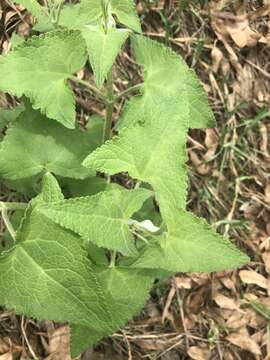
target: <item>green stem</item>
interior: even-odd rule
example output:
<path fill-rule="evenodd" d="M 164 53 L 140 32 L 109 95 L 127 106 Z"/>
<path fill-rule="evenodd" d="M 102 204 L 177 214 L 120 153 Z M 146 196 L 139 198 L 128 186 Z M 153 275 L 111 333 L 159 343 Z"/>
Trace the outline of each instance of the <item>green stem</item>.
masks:
<path fill-rule="evenodd" d="M 133 230 L 131 230 L 132 233 L 139 238 L 144 242 L 147 244 L 149 244 L 148 240 L 140 234 L 137 232 Z"/>
<path fill-rule="evenodd" d="M 0 211 L 5 210 L 25 210 L 28 204 L 27 203 L 11 202 L 1 202 L 0 200 Z"/>
<path fill-rule="evenodd" d="M 135 91 L 140 90 L 143 85 L 143 83 L 139 83 L 141 84 L 137 84 L 127 89 L 122 92 L 118 93 L 115 99 L 118 100 L 124 96 L 128 95 L 130 93 Z"/>
<path fill-rule="evenodd" d="M 109 5 L 109 1 L 107 0 L 102 0 L 102 7 L 103 17 L 104 29 L 105 35 L 108 31 L 109 23 L 109 8 L 108 10 Z"/>
<path fill-rule="evenodd" d="M 103 130 L 103 143 L 109 139 L 111 138 L 111 132 L 113 115 L 114 107 L 114 99 L 113 86 L 113 82 L 112 69 L 111 69 L 108 74 L 107 79 L 107 86 L 106 84 L 107 89 L 107 93 L 106 100 L 107 98 L 106 111 L 106 115 Z"/>
<path fill-rule="evenodd" d="M 109 267 L 115 267 L 115 265 L 117 253 L 116 251 L 112 251 L 111 254 L 111 258 Z"/>
<path fill-rule="evenodd" d="M 138 189 L 141 185 L 142 182 L 141 181 L 137 181 L 137 182 L 134 187 L 134 189 Z"/>
<path fill-rule="evenodd" d="M 55 15 L 54 21 L 54 25 L 57 29 L 59 21 L 60 17 L 60 15 L 64 1 L 65 0 L 61 0 L 58 5 L 56 9 L 54 9 Z"/>
<path fill-rule="evenodd" d="M 111 138 L 112 130 L 113 111 L 114 111 L 115 98 L 113 90 L 113 73 L 111 68 L 107 75 L 106 90 L 106 114 L 103 129 L 103 137 L 102 141 L 104 143 Z M 110 13 L 109 4 L 109 0 L 102 0 L 103 21 L 104 25 L 104 29 L 105 35 L 108 31 L 109 27 Z M 114 267 L 115 265 L 117 255 L 117 251 L 112 251 L 111 254 L 110 267 Z M 108 182 L 110 182 L 110 177 L 108 177 Z"/>
<path fill-rule="evenodd" d="M 16 235 L 16 233 L 9 219 L 9 217 L 7 211 L 10 210 L 25 210 L 28 204 L 27 203 L 9 202 L 1 202 L 0 200 L 0 209 L 2 217 L 3 220 L 5 225 L 13 240 L 15 241 Z"/>
<path fill-rule="evenodd" d="M 2 208 L 1 212 L 2 218 L 6 227 L 6 228 L 10 234 L 13 240 L 15 241 L 16 233 L 10 221 L 7 213 L 7 209 L 6 208 Z"/>
<path fill-rule="evenodd" d="M 84 86 L 90 90 L 90 91 L 95 93 L 98 97 L 104 101 L 106 101 L 106 99 L 103 93 L 97 88 L 93 85 L 89 83 L 86 81 L 80 79 L 75 76 L 69 76 L 69 79 L 76 83 L 77 83 Z"/>

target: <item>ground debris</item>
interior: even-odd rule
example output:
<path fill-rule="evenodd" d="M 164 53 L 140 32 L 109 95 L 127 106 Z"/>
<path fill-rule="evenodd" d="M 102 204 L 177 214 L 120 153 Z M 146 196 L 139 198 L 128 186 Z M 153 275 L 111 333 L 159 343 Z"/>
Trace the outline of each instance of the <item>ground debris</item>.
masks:
<path fill-rule="evenodd" d="M 270 1 L 216 0 L 206 1 L 140 0 L 137 5 L 143 24 L 143 32 L 154 39 L 171 45 L 198 74 L 209 98 L 217 120 L 217 128 L 207 130 L 190 130 L 188 143 L 190 188 L 188 203 L 188 209 L 206 218 L 220 232 L 229 237 L 251 257 L 252 262 L 244 269 L 212 274 L 180 274 L 173 279 L 159 282 L 151 294 L 151 298 L 140 315 L 124 328 L 81 356 L 82 360 L 196 359 L 201 360 L 270 359 L 269 329 L 270 313 L 270 181 L 270 121 Z M 68 360 L 69 331 L 67 326 L 50 323 L 23 322 L 12 313 L 2 310 L 0 314 L 0 360 L 23 359 L 34 359 Z M 1 13 L 4 30 L 0 34 L 1 53 L 5 54 L 12 49 L 12 33 L 27 38 L 35 21 L 23 7 L 3 2 Z M 127 83 L 141 81 L 141 73 L 127 48 L 118 58 L 115 69 L 117 90 L 123 91 Z M 94 98 L 86 101 L 86 94 L 78 87 L 76 93 L 79 123 L 84 126 L 87 115 L 102 114 L 104 109 Z M 17 100 L 0 93 L 0 107 L 9 109 Z M 14 199 L 14 193 L 7 193 L 7 189 L 1 184 L 0 199 Z M 93 75 L 88 68 L 80 74 L 88 79 Z M 119 105 L 117 115 L 121 111 L 123 103 Z M 1 223 L 0 232 L 5 232 Z"/>

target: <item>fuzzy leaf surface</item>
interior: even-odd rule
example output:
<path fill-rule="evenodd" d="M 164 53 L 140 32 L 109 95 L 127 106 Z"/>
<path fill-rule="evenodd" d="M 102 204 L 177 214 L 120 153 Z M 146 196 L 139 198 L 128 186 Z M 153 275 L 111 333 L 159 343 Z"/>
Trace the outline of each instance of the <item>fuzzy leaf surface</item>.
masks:
<path fill-rule="evenodd" d="M 30 203 L 17 234 L 17 242 L 16 246 L 0 255 L 0 304 L 19 313 L 36 318 L 40 320 L 47 319 L 72 323 L 75 329 L 84 329 L 85 335 L 81 343 L 72 344 L 72 352 L 77 354 L 89 345 L 116 330 L 137 313 L 146 300 L 152 282 L 152 278 L 139 269 L 135 270 L 129 270 L 116 267 L 112 269 L 105 266 L 96 266 L 89 259 L 80 239 L 76 236 L 57 225 L 39 212 L 38 208 L 46 202 L 61 200 L 62 196 L 59 186 L 51 174 L 47 174 L 43 180 L 43 189 L 41 194 Z M 53 297 L 53 301 L 47 300 Z"/>
<path fill-rule="evenodd" d="M 122 172 L 127 172 L 132 177 L 151 184 L 154 190 L 162 212 L 165 221 L 170 221 L 170 208 L 177 209 L 186 207 L 186 195 L 187 181 L 186 164 L 187 158 L 186 151 L 187 121 L 185 117 L 187 110 L 183 103 L 182 112 L 182 121 L 179 123 L 179 116 L 176 116 L 172 107 L 160 111 L 153 109 L 148 114 L 144 114 L 145 118 L 140 122 L 128 128 L 123 129 L 118 136 L 107 142 L 88 156 L 83 164 L 88 167 L 111 175 Z"/>
<path fill-rule="evenodd" d="M 143 271 L 139 269 L 132 269 L 117 267 L 112 268 L 98 267 L 96 273 L 98 281 L 102 288 L 106 297 L 106 303 L 110 312 L 114 324 L 125 324 L 130 319 L 138 313 L 145 303 L 149 296 L 149 292 L 153 282 L 153 277 L 149 276 Z M 82 326 L 72 325 L 71 328 L 71 353 L 73 357 L 77 356 L 83 351 L 95 344 L 100 338 L 98 333 L 90 330 Z"/>
<path fill-rule="evenodd" d="M 61 12 L 59 24 L 66 27 L 70 29 L 79 29 L 86 25 L 97 25 L 100 21 L 103 14 L 102 9 L 102 4 L 100 0 L 83 0 L 79 3 L 74 5 L 65 6 Z M 131 29 L 137 32 L 141 32 L 140 20 L 139 20 L 133 0 L 110 0 L 110 4 L 111 12 L 118 18 L 119 22 L 125 25 Z"/>
<path fill-rule="evenodd" d="M 141 27 L 139 17 L 138 17 L 134 2 L 133 0 L 110 0 L 111 2 L 112 11 L 117 17 L 119 21 L 120 22 L 136 32 L 141 32 Z"/>
<path fill-rule="evenodd" d="M 0 128 L 2 128 L 10 123 L 19 117 L 19 115 L 23 112 L 24 108 L 23 106 L 19 106 L 17 107 L 9 110 L 8 108 L 7 110 L 1 109 L 0 112 Z"/>
<path fill-rule="evenodd" d="M 24 95 L 29 98 L 34 108 L 39 109 L 50 118 L 58 121 L 65 126 L 69 128 L 75 128 L 75 99 L 71 88 L 67 83 L 68 77 L 79 70 L 84 66 L 86 59 L 86 51 L 83 39 L 78 31 L 58 31 L 49 33 L 45 36 L 33 37 L 19 46 L 6 56 L 0 57 L 0 90 L 11 94 L 20 97 Z"/>
<path fill-rule="evenodd" d="M 89 25 L 82 28 L 82 35 L 85 39 L 90 61 L 92 67 L 94 72 L 96 83 L 98 87 L 102 86 L 107 74 L 111 68 L 119 51 L 129 35 L 129 31 L 124 29 L 119 29 L 113 28 L 109 29 L 107 33 L 105 33 L 101 26 L 93 26 Z"/>
<path fill-rule="evenodd" d="M 206 272 L 221 271 L 227 269 L 243 266 L 249 262 L 248 257 L 241 252 L 227 239 L 218 234 L 206 221 L 197 217 L 191 213 L 184 210 L 180 210 L 171 215 L 172 221 L 169 226 L 167 234 L 164 234 L 156 238 L 156 242 L 146 246 L 140 257 L 133 264 L 134 267 L 154 269 L 161 269 L 176 272 Z"/>
<path fill-rule="evenodd" d="M 83 0 L 76 4 L 64 6 L 61 12 L 59 20 L 59 25 L 63 26 L 69 29 L 81 29 L 85 25 L 96 25 L 99 21 L 102 16 L 102 9 L 100 0 Z"/>
<path fill-rule="evenodd" d="M 84 238 L 92 242 L 101 247 L 119 251 L 126 255 L 136 256 L 137 252 L 132 235 L 129 230 L 128 221 L 135 212 L 139 210 L 144 202 L 152 193 L 145 189 L 130 190 L 114 188 L 112 190 L 99 193 L 97 195 L 71 199 L 57 203 L 53 203 L 39 209 L 44 215 L 64 227 L 77 233 Z"/>
<path fill-rule="evenodd" d="M 39 195 L 45 203 L 57 202 L 58 201 L 64 200 L 64 196 L 63 195 L 60 187 L 55 177 L 50 173 L 46 173 L 43 177 L 42 182 L 42 191 L 40 195 Z"/>
<path fill-rule="evenodd" d="M 37 111 L 35 111 L 28 107 L 10 127 L 7 131 L 0 149 L 0 176 L 6 179 L 15 180 L 33 177 L 35 175 L 40 175 L 48 171 L 60 176 L 81 179 L 83 179 L 94 174 L 80 164 L 88 152 L 93 150 L 100 144 L 96 140 L 101 138 L 102 132 L 102 122 L 97 122 L 85 132 L 67 129 L 61 125 L 46 118 Z"/>
<path fill-rule="evenodd" d="M 64 192 L 66 195 L 66 197 L 78 197 L 89 196 L 97 194 L 99 192 L 103 191 L 109 187 L 109 185 L 105 179 L 100 177 L 93 176 L 82 180 L 65 178 L 66 179 L 61 179 L 61 185 L 63 186 Z"/>
<path fill-rule="evenodd" d="M 188 127 L 193 128 L 203 128 L 212 127 L 216 124 L 206 96 L 195 73 L 191 70 L 180 56 L 161 44 L 148 38 L 138 35 L 132 35 L 132 44 L 137 62 L 144 68 L 144 84 L 141 90 L 142 94 L 133 98 L 126 104 L 121 122 L 118 127 L 125 127 L 141 118 L 143 113 L 147 112 L 153 108 L 159 107 L 161 103 L 166 104 L 168 108 L 174 100 L 174 113 L 179 115 L 179 121 L 181 121 L 181 114 L 183 103 L 187 105 L 189 109 Z"/>
<path fill-rule="evenodd" d="M 62 322 L 68 321 L 77 324 L 83 324 L 88 327 L 104 332 L 110 331 L 110 324 L 102 293 L 97 282 L 93 267 L 87 257 L 87 253 L 81 246 L 79 239 L 74 235 L 66 231 L 39 213 L 36 208 L 50 197 L 53 191 L 55 199 L 57 189 L 52 190 L 52 184 L 45 186 L 49 192 L 34 199 L 26 211 L 24 219 L 17 233 L 17 245 L 0 257 L 0 269 L 1 273 L 0 284 L 0 304 L 10 308 L 15 309 L 17 313 L 41 319 L 49 319 Z M 53 301 L 47 300 L 53 297 Z M 59 201 L 61 196 L 59 192 Z"/>

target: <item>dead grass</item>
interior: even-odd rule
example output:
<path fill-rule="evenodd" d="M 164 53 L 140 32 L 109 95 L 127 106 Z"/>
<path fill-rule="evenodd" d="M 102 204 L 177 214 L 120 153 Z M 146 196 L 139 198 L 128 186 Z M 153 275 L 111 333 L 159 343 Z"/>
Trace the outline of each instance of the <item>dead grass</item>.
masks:
<path fill-rule="evenodd" d="M 180 274 L 174 278 L 157 284 L 151 294 L 151 298 L 140 315 L 123 329 L 111 337 L 100 342 L 97 347 L 80 357 L 88 360 L 107 359 L 149 359 L 193 359 L 197 360 L 218 359 L 230 360 L 237 359 L 270 359 L 269 323 L 270 319 L 270 178 L 269 136 L 270 132 L 269 112 L 270 86 L 270 1 L 213 0 L 209 1 L 139 1 L 138 7 L 143 23 L 143 33 L 169 45 L 183 56 L 191 67 L 195 69 L 201 80 L 208 95 L 217 119 L 218 128 L 203 131 L 191 130 L 189 134 L 189 164 L 190 176 L 189 209 L 206 218 L 222 233 L 228 236 L 251 257 L 252 261 L 245 269 L 212 274 Z M 42 359 L 68 359 L 66 352 L 66 337 L 67 329 L 50 323 L 38 324 L 3 311 L 0 315 L 0 354 L 13 354 L 14 358 L 25 359 L 33 358 L 33 354 Z M 20 8 L 8 9 L 1 27 L 6 30 L 2 38 L 2 52 L 9 50 L 11 33 L 16 30 L 20 35 L 28 35 L 32 18 Z M 134 64 L 127 50 L 119 59 L 115 71 L 116 87 L 122 91 L 128 83 L 140 81 L 133 78 Z M 77 89 L 79 119 L 83 121 L 85 112 L 102 113 L 103 109 L 93 98 L 86 102 L 86 96 L 81 89 Z M 11 355 L 0 355 L 0 360 L 11 359 Z M 11 103 L 12 99 L 3 97 L 5 104 Z M 0 196 L 10 196 L 4 189 Z"/>

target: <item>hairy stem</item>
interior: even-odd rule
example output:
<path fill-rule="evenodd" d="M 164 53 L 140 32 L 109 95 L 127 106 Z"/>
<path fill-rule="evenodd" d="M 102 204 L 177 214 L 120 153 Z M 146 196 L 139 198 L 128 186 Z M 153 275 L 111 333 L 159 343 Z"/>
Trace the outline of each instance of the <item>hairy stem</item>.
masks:
<path fill-rule="evenodd" d="M 27 203 L 9 202 L 1 202 L 0 200 L 0 209 L 2 217 L 3 220 L 5 225 L 13 240 L 15 241 L 16 233 L 9 219 L 9 217 L 7 211 L 10 210 L 25 210 L 28 204 Z"/>
<path fill-rule="evenodd" d="M 95 93 L 98 97 L 104 101 L 106 101 L 106 99 L 103 93 L 97 88 L 93 85 L 89 83 L 86 81 L 80 79 L 75 76 L 69 76 L 69 79 L 76 83 L 77 83 L 84 86 L 90 90 L 91 92 Z"/>
<path fill-rule="evenodd" d="M 57 29 L 59 21 L 60 17 L 60 15 L 64 1 L 62 0 L 60 0 L 59 3 L 54 5 L 52 11 L 52 20 L 53 24 Z"/>
<path fill-rule="evenodd" d="M 109 24 L 109 1 L 107 0 L 103 0 L 101 1 L 102 5 L 103 19 L 104 32 L 106 33 L 108 32 Z"/>
<path fill-rule="evenodd" d="M 112 69 L 111 69 L 108 74 L 107 79 L 107 94 L 106 98 L 107 100 L 106 111 L 106 115 L 103 130 L 103 143 L 109 139 L 110 139 L 111 135 L 112 121 L 114 106 L 114 99 L 113 86 L 113 82 Z"/>
<path fill-rule="evenodd" d="M 7 209 L 6 208 L 2 208 L 1 212 L 2 218 L 6 227 L 6 228 L 10 234 L 13 240 L 15 241 L 16 233 L 10 221 L 7 213 Z"/>
<path fill-rule="evenodd" d="M 102 141 L 104 143 L 111 138 L 112 130 L 112 125 L 114 106 L 116 99 L 113 89 L 113 72 L 111 68 L 107 75 L 106 90 L 106 113 L 103 130 L 103 137 Z M 110 25 L 110 17 L 111 17 L 109 5 L 109 0 L 102 0 L 103 20 L 104 32 L 107 33 Z M 111 259 L 110 260 L 110 267 L 114 267 L 115 265 L 117 255 L 117 251 L 111 251 L 110 254 Z M 110 177 L 107 178 L 108 184 L 110 181 Z"/>
<path fill-rule="evenodd" d="M 110 264 L 109 267 L 114 267 L 115 265 L 117 253 L 117 251 L 112 251 L 111 254 Z"/>
<path fill-rule="evenodd" d="M 27 203 L 11 202 L 1 202 L 0 200 L 0 211 L 5 210 L 25 210 L 28 204 Z"/>

